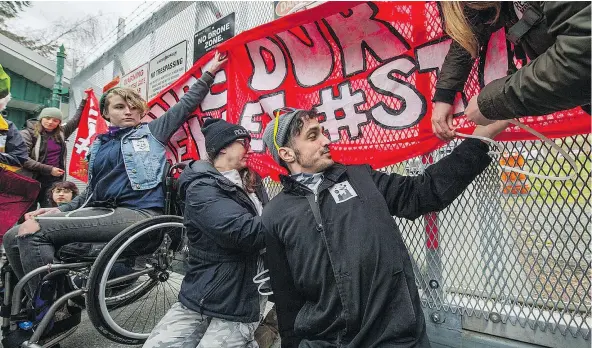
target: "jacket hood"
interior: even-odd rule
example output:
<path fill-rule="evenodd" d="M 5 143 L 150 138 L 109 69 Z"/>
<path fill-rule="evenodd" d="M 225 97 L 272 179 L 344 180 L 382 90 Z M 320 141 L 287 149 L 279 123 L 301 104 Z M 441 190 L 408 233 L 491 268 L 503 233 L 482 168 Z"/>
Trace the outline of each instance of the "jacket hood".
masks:
<path fill-rule="evenodd" d="M 35 118 L 31 118 L 33 119 L 28 119 L 26 122 L 26 129 L 31 130 L 29 131 L 34 131 L 34 129 L 35 125 L 40 121 Z"/>
<path fill-rule="evenodd" d="M 228 180 L 209 162 L 202 160 L 190 162 L 188 166 L 183 170 L 178 180 L 180 197 L 185 200 L 185 193 L 188 187 L 192 182 L 201 178 L 209 177 L 215 179 Z"/>

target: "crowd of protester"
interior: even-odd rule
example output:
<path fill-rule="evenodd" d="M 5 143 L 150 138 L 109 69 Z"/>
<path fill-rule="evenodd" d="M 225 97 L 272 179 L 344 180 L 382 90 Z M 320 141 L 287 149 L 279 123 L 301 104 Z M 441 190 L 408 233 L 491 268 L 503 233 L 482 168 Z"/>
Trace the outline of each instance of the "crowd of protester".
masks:
<path fill-rule="evenodd" d="M 260 177 L 247 167 L 251 136 L 245 128 L 219 119 L 207 119 L 202 126 L 208 159 L 189 162 L 178 181 L 190 251 L 178 299 L 153 330 L 144 347 L 267 347 L 279 334 L 282 347 L 430 347 L 426 324 L 409 254 L 393 216 L 411 219 L 448 207 L 491 162 L 486 142 L 475 139 L 464 140 L 453 152 L 416 177 L 378 172 L 365 165 L 344 165 L 333 161 L 328 140 L 314 110 L 286 108 L 276 110 L 263 135 L 266 152 L 289 173 L 281 176 L 282 191 L 269 202 Z M 164 213 L 162 180 L 165 162 L 165 145 L 207 95 L 216 74 L 229 59 L 217 52 L 210 66 L 179 101 L 163 115 L 149 123 L 140 122 L 147 110 L 146 101 L 131 88 L 114 87 L 100 97 L 100 113 L 110 124 L 107 133 L 99 135 L 89 149 L 88 186 L 80 194 L 75 184 L 66 180 L 67 138 L 77 129 L 85 100 L 64 126 L 62 112 L 56 108 L 44 108 L 35 120 L 28 120 L 26 129 L 19 132 L 13 123 L 0 115 L 0 184 L 7 193 L 15 174 L 30 191 L 7 203 L 14 205 L 13 219 L 2 241 L 10 264 L 19 279 L 32 270 L 55 261 L 55 250 L 70 242 L 107 242 L 132 224 Z M 516 6 L 516 2 L 451 2 L 442 3 L 446 32 L 454 39 L 441 71 L 434 98 L 433 132 L 444 141 L 455 138 L 452 105 L 457 92 L 462 91 L 474 59 L 478 58 L 491 33 L 504 26 L 512 36 L 516 59 L 523 62 L 507 76 L 491 82 L 467 105 L 466 115 L 477 124 L 474 135 L 492 139 L 509 125 L 506 120 L 527 115 L 540 115 L 577 106 L 590 110 L 590 2 L 533 2 L 528 6 Z M 265 321 L 265 333 L 258 332 L 268 298 L 252 279 L 268 266 L 275 307 Z M 10 100 L 10 79 L 0 68 L 0 112 Z M 87 220 L 69 220 L 65 213 L 84 207 Z M 35 294 L 42 275 L 36 275 L 25 288 L 29 296 Z M 115 211 L 108 217 L 93 218 L 93 210 L 108 207 Z M 15 224 L 14 216 L 24 218 L 21 224 Z M 57 218 L 37 220 L 38 215 Z"/>

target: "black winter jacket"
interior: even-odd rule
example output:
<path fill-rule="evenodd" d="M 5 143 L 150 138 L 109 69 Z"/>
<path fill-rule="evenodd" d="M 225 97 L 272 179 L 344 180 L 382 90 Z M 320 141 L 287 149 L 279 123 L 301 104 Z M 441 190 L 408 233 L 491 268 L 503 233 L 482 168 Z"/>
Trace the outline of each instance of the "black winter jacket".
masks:
<path fill-rule="evenodd" d="M 209 163 L 205 161 L 193 161 L 182 173 L 179 179 L 179 193 L 184 202 L 184 223 L 186 227 L 189 241 L 189 255 L 185 266 L 186 272 L 179 295 L 179 301 L 188 308 L 212 317 L 241 322 L 254 322 L 259 320 L 259 296 L 256 285 L 252 280 L 257 272 L 257 261 L 264 244 L 263 224 L 254 205 L 246 193 L 226 178 Z M 257 196 L 264 205 L 268 200 L 262 185 L 258 185 Z"/>
<path fill-rule="evenodd" d="M 282 347 L 346 347 L 357 348 L 388 347 L 429 347 L 424 318 L 410 258 L 400 232 L 392 216 L 414 219 L 426 213 L 443 210 L 492 162 L 486 145 L 478 140 L 468 139 L 456 148 L 451 154 L 427 169 L 423 175 L 410 177 L 373 171 L 369 166 L 347 166 L 335 164 L 325 172 L 316 200 L 320 211 L 322 226 L 316 224 L 307 196 L 314 194 L 307 188 L 290 177 L 282 176 L 283 191 L 271 200 L 264 210 L 262 218 L 266 227 L 266 248 L 272 288 L 275 297 Z M 343 191 L 347 181 L 355 193 Z"/>

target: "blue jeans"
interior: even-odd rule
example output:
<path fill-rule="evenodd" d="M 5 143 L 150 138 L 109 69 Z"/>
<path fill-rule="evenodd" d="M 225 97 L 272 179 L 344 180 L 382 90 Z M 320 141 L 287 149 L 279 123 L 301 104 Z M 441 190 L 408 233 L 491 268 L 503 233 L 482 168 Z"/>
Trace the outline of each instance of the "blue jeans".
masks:
<path fill-rule="evenodd" d="M 137 222 L 160 214 L 159 210 L 137 210 L 118 207 L 111 216 L 95 218 L 91 217 L 105 214 L 106 209 L 92 209 L 73 214 L 73 216 L 89 216 L 89 219 L 75 220 L 65 217 L 65 212 L 46 216 L 64 217 L 61 219 L 49 220 L 39 219 L 40 230 L 34 233 L 18 236 L 18 226 L 13 227 L 3 236 L 3 243 L 10 265 L 19 279 L 36 268 L 49 264 L 54 263 L 55 253 L 60 247 L 73 242 L 108 242 L 126 228 Z M 44 275 L 40 274 L 32 278 L 25 289 L 31 298 L 35 291 L 37 286 Z"/>

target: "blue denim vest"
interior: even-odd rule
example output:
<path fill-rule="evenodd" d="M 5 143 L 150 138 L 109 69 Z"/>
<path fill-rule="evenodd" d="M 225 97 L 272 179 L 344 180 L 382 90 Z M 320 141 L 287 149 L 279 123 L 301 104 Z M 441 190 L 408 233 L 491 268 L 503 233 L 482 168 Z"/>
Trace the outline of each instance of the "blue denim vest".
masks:
<path fill-rule="evenodd" d="M 121 147 L 125 168 L 133 190 L 145 190 L 154 188 L 162 181 L 164 169 L 166 161 L 165 152 L 165 146 L 156 139 L 152 134 L 147 124 L 144 123 L 137 126 L 127 133 L 121 138 Z M 96 153 L 100 150 L 101 143 L 99 139 L 95 139 L 90 149 L 90 157 L 88 174 L 89 176 L 89 185 L 92 181 L 92 170 Z"/>

